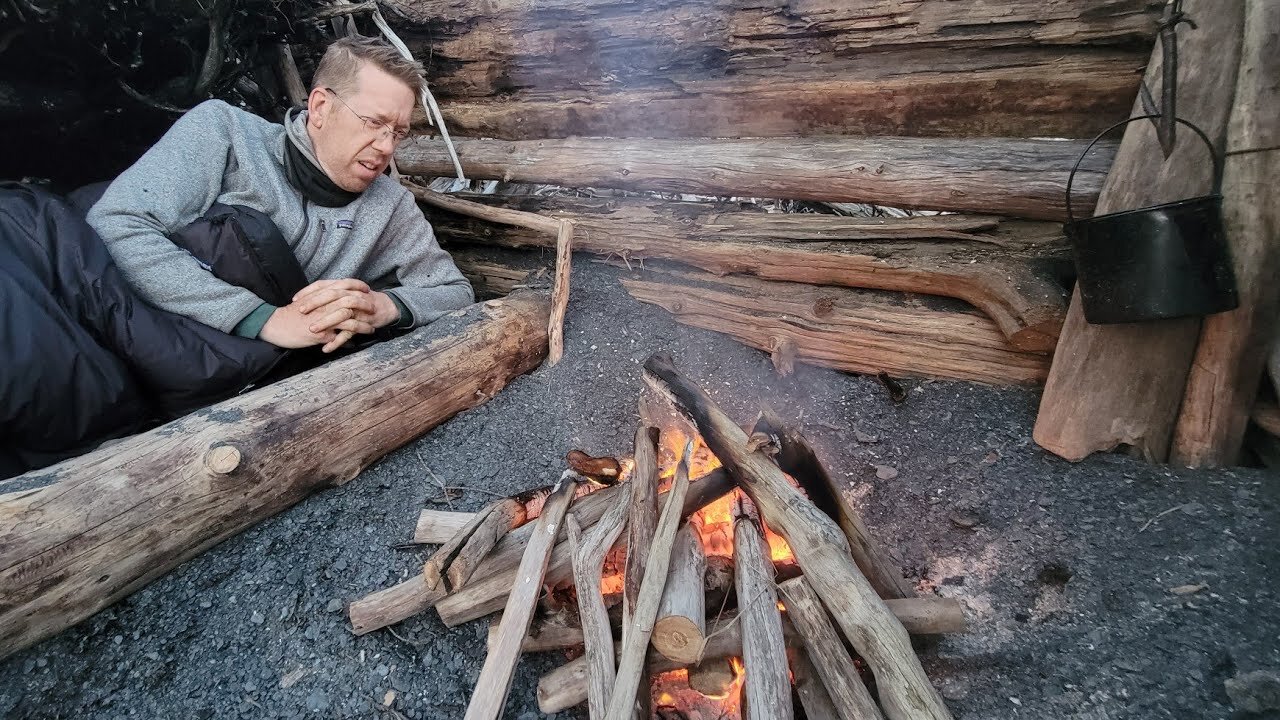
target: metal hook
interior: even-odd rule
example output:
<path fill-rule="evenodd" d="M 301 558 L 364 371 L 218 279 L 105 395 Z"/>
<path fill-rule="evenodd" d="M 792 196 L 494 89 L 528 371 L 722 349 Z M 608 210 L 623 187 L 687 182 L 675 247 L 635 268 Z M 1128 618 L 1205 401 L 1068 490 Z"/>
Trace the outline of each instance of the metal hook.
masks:
<path fill-rule="evenodd" d="M 1140 86 L 1140 96 L 1145 114 L 1157 116 L 1152 120 L 1163 155 L 1167 160 L 1176 144 L 1177 113 L 1176 90 L 1178 71 L 1177 26 L 1185 23 L 1198 30 L 1198 25 L 1182 10 L 1183 0 L 1168 0 L 1164 14 L 1158 26 L 1162 51 L 1162 91 L 1159 109 L 1144 79 Z"/>

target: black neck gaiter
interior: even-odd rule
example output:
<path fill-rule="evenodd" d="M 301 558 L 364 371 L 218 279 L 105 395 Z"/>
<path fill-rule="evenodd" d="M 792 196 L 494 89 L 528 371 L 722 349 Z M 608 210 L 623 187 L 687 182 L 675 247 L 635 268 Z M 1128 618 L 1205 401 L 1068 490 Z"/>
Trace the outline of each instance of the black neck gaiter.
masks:
<path fill-rule="evenodd" d="M 338 186 L 314 163 L 299 148 L 286 134 L 284 141 L 284 169 L 290 184 L 300 191 L 306 199 L 315 204 L 325 207 L 339 207 L 347 205 L 359 197 L 359 193 L 347 191 Z"/>

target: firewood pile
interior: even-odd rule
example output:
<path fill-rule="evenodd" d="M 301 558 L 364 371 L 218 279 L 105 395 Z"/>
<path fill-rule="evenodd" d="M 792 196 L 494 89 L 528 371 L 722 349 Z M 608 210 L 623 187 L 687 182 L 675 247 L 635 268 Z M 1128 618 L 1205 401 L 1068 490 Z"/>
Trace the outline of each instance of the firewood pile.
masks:
<path fill-rule="evenodd" d="M 523 652 L 564 651 L 571 660 L 539 680 L 539 709 L 550 714 L 586 703 L 591 718 L 950 718 L 949 713 L 922 670 L 908 636 L 964 632 L 964 618 L 956 601 L 919 595 L 887 558 L 804 437 L 767 410 L 744 432 L 662 355 L 645 363 L 646 385 L 632 457 L 620 460 L 571 451 L 564 474 L 554 485 L 499 499 L 475 514 L 423 511 L 414 541 L 440 544 L 419 576 L 351 604 L 350 616 L 354 632 L 365 633 L 433 607 L 448 627 L 491 615 L 488 651 L 465 718 L 500 718 L 516 666 Z"/>

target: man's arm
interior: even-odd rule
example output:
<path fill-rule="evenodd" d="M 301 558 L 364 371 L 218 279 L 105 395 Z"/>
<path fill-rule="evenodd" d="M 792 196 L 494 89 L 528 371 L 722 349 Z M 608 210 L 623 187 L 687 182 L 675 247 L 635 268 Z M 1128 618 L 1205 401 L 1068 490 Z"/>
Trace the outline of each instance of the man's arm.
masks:
<path fill-rule="evenodd" d="M 418 327 L 474 302 L 474 295 L 470 284 L 457 268 L 451 257 L 440 247 L 433 230 L 409 193 L 405 190 L 379 245 L 380 256 L 375 261 L 377 275 L 393 272 L 401 286 L 386 291 L 392 298 L 409 311 L 410 317 L 402 317 L 397 326 Z"/>
<path fill-rule="evenodd" d="M 195 220 L 217 200 L 228 161 L 233 162 L 231 136 L 234 109 L 218 101 L 208 101 L 187 112 L 144 156 L 116 179 L 86 217 L 90 225 L 100 234 L 113 258 L 132 285 L 150 303 L 165 310 L 191 318 L 227 332 L 263 302 L 251 292 L 218 279 L 187 252 L 170 241 L 167 236 Z"/>

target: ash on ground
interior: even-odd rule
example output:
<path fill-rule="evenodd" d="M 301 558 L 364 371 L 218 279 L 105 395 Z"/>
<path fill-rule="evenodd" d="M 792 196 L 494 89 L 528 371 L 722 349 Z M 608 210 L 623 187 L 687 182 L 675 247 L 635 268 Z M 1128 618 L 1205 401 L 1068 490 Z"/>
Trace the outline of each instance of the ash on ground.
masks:
<path fill-rule="evenodd" d="M 460 415 L 369 468 L 345 486 L 319 494 L 174 570 L 141 591 L 70 630 L 0 662 L 0 716 L 11 718 L 460 718 L 483 661 L 487 620 L 447 630 L 433 612 L 360 638 L 349 631 L 344 604 L 418 573 L 430 548 L 393 549 L 409 540 L 420 508 L 475 511 L 493 498 L 554 481 L 569 449 L 628 456 L 637 416 L 641 364 L 652 352 L 665 351 L 744 425 L 763 401 L 804 430 L 860 507 L 872 532 L 923 590 L 960 599 L 970 619 L 970 633 L 917 643 L 926 669 L 957 718 L 1261 718 L 1233 705 L 1224 681 L 1280 670 L 1279 546 L 1280 480 L 1258 470 L 1187 471 L 1108 454 L 1070 465 L 1030 442 L 1039 391 L 948 382 L 905 381 L 909 397 L 895 405 L 878 380 L 802 366 L 793 377 L 778 378 L 765 355 L 724 336 L 678 325 L 663 310 L 632 301 L 616 280 L 631 273 L 576 256 L 564 361 L 517 379 L 489 403 Z M 516 673 L 505 717 L 521 720 L 537 718 L 536 679 L 565 660 L 561 654 L 526 655 Z M 445 503 L 440 483 L 466 489 Z"/>

